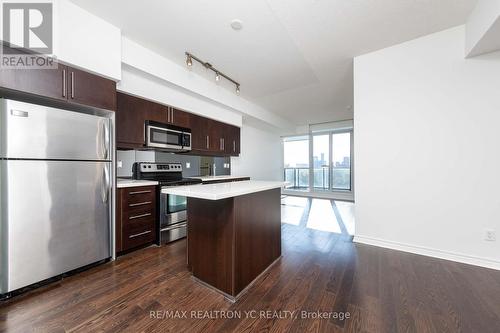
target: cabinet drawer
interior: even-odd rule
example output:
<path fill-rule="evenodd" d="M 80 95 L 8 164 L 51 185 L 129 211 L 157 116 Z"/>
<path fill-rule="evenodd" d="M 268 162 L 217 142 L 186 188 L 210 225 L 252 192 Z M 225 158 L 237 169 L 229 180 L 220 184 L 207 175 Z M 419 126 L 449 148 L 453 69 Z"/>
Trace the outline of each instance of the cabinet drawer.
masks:
<path fill-rule="evenodd" d="M 149 230 L 155 229 L 155 222 L 154 218 L 150 217 L 144 217 L 146 218 L 131 220 L 127 221 L 123 226 L 123 230 L 124 234 L 131 234 L 140 233 L 144 231 Z"/>
<path fill-rule="evenodd" d="M 131 208 L 138 207 L 142 205 L 146 205 L 155 201 L 156 193 L 156 186 L 148 186 L 144 187 L 140 187 L 126 188 L 124 195 L 124 210 Z"/>
<path fill-rule="evenodd" d="M 149 221 L 154 224 L 155 219 L 156 220 L 155 212 L 150 210 L 148 211 L 144 211 L 124 212 L 123 215 L 123 227 L 125 228 L 129 225 L 141 223 L 146 223 L 147 220 L 149 224 Z"/>
<path fill-rule="evenodd" d="M 146 229 L 130 231 L 124 231 L 123 236 L 123 249 L 126 250 L 139 246 L 149 243 L 154 241 L 155 237 L 155 232 L 154 228 L 146 228 Z"/>
<path fill-rule="evenodd" d="M 144 205 L 132 207 L 123 207 L 124 223 L 128 223 L 129 217 L 136 217 L 131 219 L 132 220 L 133 220 L 139 216 L 150 213 L 149 218 L 156 217 L 156 210 L 153 204 L 147 204 L 149 205 Z"/>

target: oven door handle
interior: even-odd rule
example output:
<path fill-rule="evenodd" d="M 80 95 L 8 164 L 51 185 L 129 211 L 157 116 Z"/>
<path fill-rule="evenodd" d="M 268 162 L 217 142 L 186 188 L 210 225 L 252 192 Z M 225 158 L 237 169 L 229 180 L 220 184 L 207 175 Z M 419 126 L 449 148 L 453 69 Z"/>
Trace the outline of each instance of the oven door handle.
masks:
<path fill-rule="evenodd" d="M 181 223 L 170 226 L 160 229 L 161 232 L 172 230 L 180 228 L 187 227 L 187 222 L 183 222 L 185 223 Z"/>

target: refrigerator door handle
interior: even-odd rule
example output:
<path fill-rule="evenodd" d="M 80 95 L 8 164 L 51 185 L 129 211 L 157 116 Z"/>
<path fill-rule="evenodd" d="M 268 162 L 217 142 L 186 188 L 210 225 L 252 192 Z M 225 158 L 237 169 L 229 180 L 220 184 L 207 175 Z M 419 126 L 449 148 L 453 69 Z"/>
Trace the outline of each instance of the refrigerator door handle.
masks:
<path fill-rule="evenodd" d="M 103 176 L 101 190 L 101 198 L 103 203 L 107 203 L 109 199 L 110 183 L 110 177 L 108 168 L 108 164 L 105 164 L 103 170 Z"/>
<path fill-rule="evenodd" d="M 108 159 L 109 151 L 110 140 L 109 133 L 109 122 L 110 121 L 106 120 L 102 122 L 103 144 L 103 159 Z"/>

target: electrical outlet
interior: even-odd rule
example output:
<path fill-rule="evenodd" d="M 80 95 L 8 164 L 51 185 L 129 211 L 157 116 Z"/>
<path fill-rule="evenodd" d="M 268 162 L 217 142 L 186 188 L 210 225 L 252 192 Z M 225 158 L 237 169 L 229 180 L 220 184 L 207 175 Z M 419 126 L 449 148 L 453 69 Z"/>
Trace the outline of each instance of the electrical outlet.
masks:
<path fill-rule="evenodd" d="M 190 167 L 190 162 L 186 162 L 186 168 L 189 169 Z"/>
<path fill-rule="evenodd" d="M 117 163 L 117 168 L 122 168 L 123 166 L 123 162 L 120 160 L 118 160 Z"/>
<path fill-rule="evenodd" d="M 488 229 L 490 230 L 485 230 L 485 240 L 488 241 L 496 241 L 496 234 L 494 230 Z"/>

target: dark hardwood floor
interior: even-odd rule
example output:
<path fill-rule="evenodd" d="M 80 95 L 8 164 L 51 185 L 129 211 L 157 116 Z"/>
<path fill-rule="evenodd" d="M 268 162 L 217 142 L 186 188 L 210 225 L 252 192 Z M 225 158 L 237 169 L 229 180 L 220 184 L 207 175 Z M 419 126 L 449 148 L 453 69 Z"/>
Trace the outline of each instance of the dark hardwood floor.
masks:
<path fill-rule="evenodd" d="M 233 304 L 217 293 L 193 281 L 186 267 L 186 241 L 182 240 L 166 246 L 146 248 L 124 256 L 119 259 L 13 298 L 0 304 L 0 330 L 12 332 L 59 332 L 66 331 L 89 332 L 170 332 L 434 332 L 498 332 L 500 328 L 500 272 L 462 264 L 352 243 L 351 238 L 341 226 L 342 235 L 306 228 L 310 202 L 305 208 L 299 225 L 282 224 L 283 255 L 279 262 L 264 274 L 239 301 Z M 285 311 L 309 311 L 313 313 L 318 310 L 328 312 L 346 312 L 350 314 L 349 319 L 329 318 L 275 318 L 275 314 L 285 316 Z M 195 318 L 190 311 L 202 311 L 198 316 L 229 316 L 240 313 L 242 318 L 228 319 Z M 180 311 L 171 314 L 178 318 L 161 318 L 162 311 Z"/>

